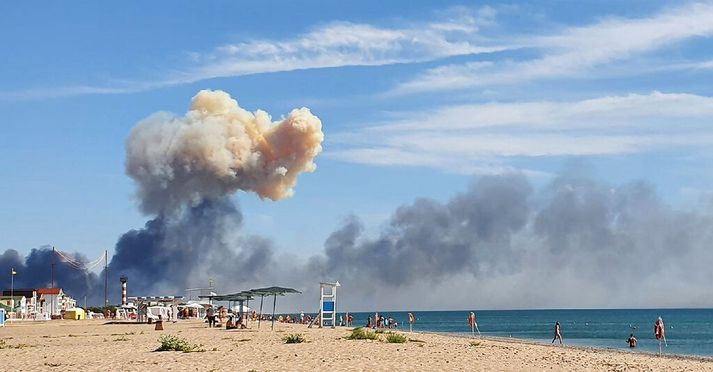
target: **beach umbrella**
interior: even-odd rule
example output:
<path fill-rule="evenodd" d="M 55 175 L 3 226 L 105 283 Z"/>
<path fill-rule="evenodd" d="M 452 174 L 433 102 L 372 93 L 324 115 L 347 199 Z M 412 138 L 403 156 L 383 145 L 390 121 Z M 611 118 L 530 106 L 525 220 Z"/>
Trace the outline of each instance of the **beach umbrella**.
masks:
<path fill-rule="evenodd" d="M 264 296 L 273 296 L 273 301 L 272 322 L 271 329 L 274 329 L 275 314 L 276 306 L 276 298 L 278 295 L 283 296 L 286 294 L 295 293 L 302 293 L 296 289 L 284 287 L 273 286 L 271 287 L 262 288 L 254 289 L 250 290 L 251 294 L 260 295 L 261 297 L 260 315 L 262 315 L 262 310 L 263 300 Z M 259 319 L 258 328 L 260 325 L 260 321 Z"/>

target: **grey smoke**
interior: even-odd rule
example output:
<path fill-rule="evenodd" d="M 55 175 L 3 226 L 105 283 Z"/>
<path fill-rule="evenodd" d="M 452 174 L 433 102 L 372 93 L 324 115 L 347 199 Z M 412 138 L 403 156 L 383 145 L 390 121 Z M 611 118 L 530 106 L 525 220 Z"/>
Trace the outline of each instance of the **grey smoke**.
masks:
<path fill-rule="evenodd" d="M 444 202 L 423 198 L 397 209 L 377 236 L 365 236 L 363 227 L 357 218 L 351 217 L 326 240 L 324 254 L 313 257 L 308 264 L 311 272 L 318 272 L 322 277 L 337 278 L 354 295 L 353 306 L 362 306 L 365 298 L 381 302 L 382 306 L 399 309 L 414 304 L 431 308 L 468 307 L 478 304 L 486 307 L 689 306 L 712 305 L 713 301 L 700 299 L 713 293 L 707 284 L 713 280 L 713 274 L 709 268 L 713 261 L 709 246 L 713 233 L 713 219 L 708 211 L 686 211 L 673 209 L 662 201 L 648 183 L 638 182 L 613 187 L 582 174 L 571 172 L 559 176 L 536 194 L 524 176 L 516 174 L 482 177 L 461 193 Z"/>
<path fill-rule="evenodd" d="M 467 192 L 456 196 L 446 203 L 425 199 L 418 199 L 412 204 L 397 209 L 379 236 L 375 238 L 362 237 L 363 228 L 358 219 L 352 217 L 326 240 L 324 257 L 316 257 L 311 264 L 325 274 L 351 280 L 366 277 L 372 278 L 388 286 L 399 286 L 417 281 L 436 281 L 464 271 L 474 274 L 512 270 L 518 261 L 513 251 L 512 235 L 523 229 L 528 219 L 529 210 L 528 199 L 531 193 L 531 187 L 522 175 L 510 175 L 496 178 L 483 178 Z"/>
<path fill-rule="evenodd" d="M 158 294 L 181 293 L 183 288 L 214 279 L 224 291 L 245 289 L 263 284 L 280 284 L 298 287 L 305 295 L 282 298 L 279 304 L 308 311 L 315 307 L 317 283 L 322 280 L 341 280 L 341 308 L 354 310 L 431 308 L 600 307 L 712 306 L 713 256 L 709 246 L 713 238 L 713 213 L 704 207 L 690 210 L 675 209 L 665 203 L 650 184 L 638 181 L 615 187 L 582 173 L 566 172 L 537 191 L 522 174 L 479 177 L 466 190 L 445 201 L 420 199 L 396 209 L 377 235 L 368 234 L 357 217 L 351 216 L 326 239 L 323 251 L 301 261 L 289 252 L 276 253 L 268 239 L 246 236 L 240 230 L 243 215 L 229 199 L 208 200 L 178 216 L 157 216 L 141 230 L 127 232 L 119 241 L 110 266 L 110 286 L 122 273 L 130 276 L 130 290 L 135 294 Z M 48 266 L 36 252 L 25 260 L 12 250 L 0 255 L 0 267 L 23 264 L 24 270 L 36 271 L 40 282 L 48 281 Z"/>
<path fill-rule="evenodd" d="M 242 215 L 236 205 L 229 198 L 213 201 L 207 200 L 177 216 L 161 215 L 147 222 L 145 228 L 127 232 L 118 241 L 109 269 L 112 276 L 128 275 L 132 292 L 137 295 L 150 295 L 165 294 L 182 295 L 185 288 L 208 284 L 209 278 L 221 284 L 223 288 L 250 280 L 254 280 L 272 259 L 273 250 L 270 242 L 259 237 L 242 236 L 238 233 L 242 223 Z"/>

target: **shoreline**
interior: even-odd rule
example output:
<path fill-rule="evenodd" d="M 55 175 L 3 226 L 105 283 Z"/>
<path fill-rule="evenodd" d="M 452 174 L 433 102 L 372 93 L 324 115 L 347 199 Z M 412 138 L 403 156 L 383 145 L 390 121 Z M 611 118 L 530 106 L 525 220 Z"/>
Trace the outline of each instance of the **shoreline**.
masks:
<path fill-rule="evenodd" d="M 413 334 L 420 333 L 474 340 L 480 340 L 478 339 L 493 341 L 509 343 L 509 342 L 527 345 L 534 345 L 547 347 L 551 347 L 556 349 L 561 347 L 585 351 L 598 351 L 615 352 L 625 354 L 637 354 L 660 358 L 668 358 L 708 362 L 713 362 L 713 356 L 707 356 L 686 354 L 664 353 L 660 356 L 656 353 L 647 351 L 631 350 L 625 350 L 613 348 L 590 346 L 575 345 L 566 343 L 562 346 L 555 344 L 549 344 L 545 342 L 539 342 L 535 340 L 522 338 L 495 336 L 485 336 L 481 335 L 474 338 L 463 334 L 455 333 L 431 331 L 414 331 Z M 411 332 L 398 330 L 407 335 Z"/>
<path fill-rule="evenodd" d="M 306 371 L 323 370 L 346 371 L 480 370 L 515 371 L 547 370 L 588 371 L 634 370 L 713 371 L 713 359 L 664 354 L 663 358 L 645 353 L 572 346 L 559 347 L 522 339 L 485 336 L 474 338 L 464 335 L 422 331 L 390 330 L 407 337 L 405 343 L 389 343 L 386 334 L 378 334 L 375 340 L 348 340 L 352 327 L 341 327 L 320 329 L 298 324 L 276 323 L 274 332 L 267 325 L 257 329 L 255 322 L 248 329 L 232 330 L 209 328 L 203 321 L 195 320 L 163 324 L 164 330 L 155 330 L 154 325 L 133 323 L 127 324 L 108 324 L 106 320 L 66 321 L 18 323 L 0 329 L 0 357 L 13 363 L 8 366 L 15 370 L 29 371 L 63 370 L 85 370 L 98 371 L 111 370 L 134 371 L 158 370 L 275 371 Z M 159 338 L 168 334 L 199 346 L 198 352 L 155 352 L 160 345 Z M 305 342 L 286 345 L 285 336 L 301 334 Z"/>

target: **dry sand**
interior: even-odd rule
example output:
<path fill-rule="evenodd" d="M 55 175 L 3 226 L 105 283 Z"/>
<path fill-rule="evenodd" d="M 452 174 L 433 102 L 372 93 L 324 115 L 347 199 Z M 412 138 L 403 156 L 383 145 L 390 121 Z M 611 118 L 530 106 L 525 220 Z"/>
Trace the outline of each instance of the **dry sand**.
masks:
<path fill-rule="evenodd" d="M 615 370 L 713 371 L 713 360 L 675 357 L 660 357 L 645 354 L 542 345 L 516 341 L 486 339 L 473 341 L 473 339 L 421 333 L 403 333 L 414 341 L 403 344 L 391 344 L 381 341 L 350 340 L 344 339 L 350 332 L 346 329 L 310 329 L 302 325 L 276 324 L 275 331 L 270 331 L 269 323 L 263 323 L 259 331 L 255 323 L 250 324 L 251 329 L 241 330 L 208 329 L 203 322 L 187 321 L 166 324 L 164 331 L 155 331 L 153 325 L 105 325 L 103 321 L 64 321 L 15 323 L 0 329 L 0 369 L 18 371 L 38 370 L 127 371 L 177 370 L 186 371 L 251 371 L 379 370 L 434 371 L 457 370 Z M 153 352 L 159 346 L 158 337 L 163 334 L 177 335 L 193 343 L 203 344 L 204 352 L 183 353 L 179 352 Z M 290 333 L 301 333 L 308 342 L 297 344 L 285 344 L 281 338 Z"/>

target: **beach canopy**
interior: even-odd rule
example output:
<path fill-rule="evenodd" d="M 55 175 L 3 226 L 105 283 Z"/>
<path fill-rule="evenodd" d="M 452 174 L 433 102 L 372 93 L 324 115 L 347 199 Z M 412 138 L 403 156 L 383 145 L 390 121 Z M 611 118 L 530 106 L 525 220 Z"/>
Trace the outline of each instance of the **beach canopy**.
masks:
<path fill-rule="evenodd" d="M 256 295 L 266 296 L 273 295 L 278 295 L 283 296 L 290 293 L 302 293 L 296 289 L 284 287 L 272 286 L 273 287 L 260 288 L 256 289 L 252 289 L 248 291 Z"/>
<path fill-rule="evenodd" d="M 260 312 L 260 316 L 258 319 L 258 328 L 259 328 L 262 315 L 263 300 L 265 296 L 273 295 L 273 302 L 272 323 L 271 328 L 274 329 L 275 314 L 276 304 L 276 299 L 277 295 L 284 296 L 285 294 L 296 293 L 302 293 L 296 289 L 284 287 L 273 286 L 269 287 L 254 289 L 252 289 L 248 292 L 261 296 Z"/>

